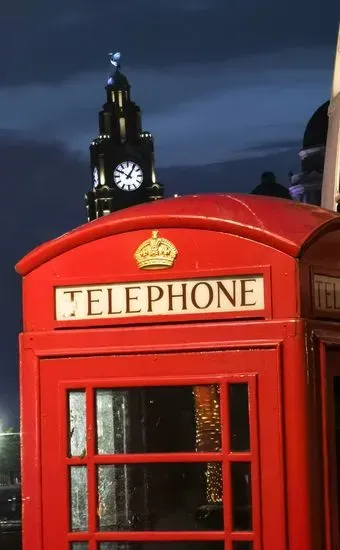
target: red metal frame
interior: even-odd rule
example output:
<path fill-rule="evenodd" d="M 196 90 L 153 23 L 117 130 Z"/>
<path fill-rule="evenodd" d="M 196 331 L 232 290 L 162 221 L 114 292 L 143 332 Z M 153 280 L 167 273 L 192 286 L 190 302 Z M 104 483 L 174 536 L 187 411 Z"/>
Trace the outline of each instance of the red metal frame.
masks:
<path fill-rule="evenodd" d="M 340 261 L 337 254 L 340 237 L 340 216 L 314 207 L 256 196 L 205 195 L 166 200 L 129 209 L 90 223 L 38 248 L 18 263 L 17 270 L 23 275 L 24 333 L 21 337 L 21 396 L 23 463 L 24 550 L 65 550 L 67 540 L 84 540 L 85 534 L 67 534 L 66 468 L 80 459 L 66 459 L 65 392 L 68 387 L 85 387 L 92 412 L 92 389 L 98 383 L 110 386 L 145 384 L 145 380 L 165 384 L 170 380 L 180 384 L 207 381 L 248 380 L 251 393 L 250 411 L 252 449 L 250 454 L 229 453 L 224 439 L 221 453 L 192 454 L 184 453 L 173 455 L 170 460 L 199 461 L 224 459 L 223 477 L 226 489 L 226 499 L 230 498 L 229 468 L 232 461 L 251 457 L 253 465 L 254 533 L 231 533 L 230 506 L 225 505 L 225 532 L 205 532 L 205 540 L 227 540 L 226 550 L 231 550 L 231 539 L 254 540 L 254 550 L 319 550 L 326 547 L 324 530 L 328 537 L 326 550 L 332 550 L 332 540 L 337 541 L 338 533 L 334 523 L 335 498 L 330 481 L 335 471 L 330 439 L 331 413 L 327 399 L 329 368 L 322 348 L 339 342 L 337 323 L 303 320 L 314 318 L 312 271 L 326 275 L 340 272 Z M 54 312 L 54 287 L 58 286 L 210 277 L 264 273 L 265 310 L 256 313 L 165 316 L 56 323 Z M 180 250 L 172 269 L 145 273 L 137 269 L 133 253 L 155 228 Z M 88 458 L 90 504 L 92 508 L 90 550 L 95 550 L 95 540 L 108 540 L 107 534 L 95 533 L 95 464 L 145 461 L 146 455 L 94 456 L 93 421 L 92 413 L 87 418 L 90 448 Z M 110 540 L 153 538 L 155 533 L 129 533 L 110 533 Z M 225 435 L 228 431 L 226 386 L 222 386 L 222 419 Z M 127 367 L 116 377 L 108 367 L 114 355 Z M 157 532 L 157 540 L 183 540 L 183 532 Z M 180 370 L 169 358 L 180 354 L 187 359 Z M 147 455 L 148 462 L 169 460 L 168 455 Z M 186 532 L 187 540 L 202 540 L 200 532 Z M 233 357 L 229 365 L 218 364 L 217 357 Z M 57 528 L 53 521 L 56 508 L 61 518 Z M 127 368 L 131 356 L 135 364 L 131 371 Z M 137 358 L 143 366 L 143 373 L 136 366 Z M 323 449 L 319 446 L 323 435 Z"/>
<path fill-rule="evenodd" d="M 144 272 L 137 269 L 133 255 L 139 243 L 151 236 L 149 231 L 132 232 L 122 235 L 114 235 L 108 238 L 107 249 L 113 251 L 116 256 L 122 251 L 123 256 L 115 266 L 114 279 L 112 275 L 112 266 L 113 260 L 103 249 L 103 242 L 95 241 L 73 250 L 69 258 L 57 257 L 26 276 L 24 280 L 25 331 L 37 331 L 41 325 L 44 330 L 103 327 L 107 326 L 148 324 L 208 320 L 270 318 L 286 318 L 295 313 L 297 304 L 295 262 L 290 257 L 247 240 L 241 244 L 236 236 L 200 230 L 200 243 L 202 254 L 199 269 L 197 265 L 197 250 L 191 244 L 197 236 L 194 230 L 177 228 L 166 231 L 166 237 L 183 248 L 183 253 L 174 267 L 168 270 Z M 56 321 L 54 313 L 54 287 L 75 284 L 84 285 L 92 280 L 93 284 L 121 282 L 136 282 L 162 280 L 167 281 L 181 279 L 207 278 L 222 276 L 264 274 L 265 307 L 263 311 L 248 311 L 229 313 L 198 313 L 194 316 L 185 314 L 175 315 L 104 319 L 106 318 L 67 322 Z M 233 250 L 232 255 L 225 256 L 221 267 L 220 249 Z M 286 299 L 273 302 L 272 296 L 280 291 Z M 87 262 L 89 253 L 92 259 L 90 269 L 86 268 L 86 276 L 84 266 Z M 284 270 L 285 278 L 280 274 Z"/>
<path fill-rule="evenodd" d="M 167 199 L 151 204 L 144 204 L 106 216 L 69 232 L 58 239 L 43 244 L 27 255 L 17 265 L 18 272 L 24 275 L 59 255 L 84 244 L 116 234 L 120 234 L 138 230 L 160 228 L 188 228 L 233 234 L 268 246 L 294 257 L 298 255 L 302 247 L 311 244 L 316 236 L 320 237 L 322 233 L 330 232 L 340 228 L 340 219 L 337 214 L 318 208 L 314 208 L 296 203 L 251 195 L 233 194 L 205 194 L 203 195 L 185 196 L 174 199 Z"/>
<path fill-rule="evenodd" d="M 44 445 L 42 449 L 42 476 L 44 511 L 45 548 L 67 549 L 65 535 L 68 530 L 67 479 L 65 468 L 70 465 L 88 465 L 89 492 L 90 550 L 96 550 L 94 537 L 96 510 L 94 471 L 96 464 L 105 464 L 163 462 L 206 462 L 222 460 L 224 464 L 225 496 L 225 532 L 142 532 L 96 533 L 96 540 L 226 540 L 227 550 L 232 540 L 254 540 L 254 550 L 260 550 L 262 546 L 260 530 L 261 506 L 258 483 L 260 482 L 258 457 L 259 449 L 257 426 L 258 408 L 256 396 L 256 381 L 259 376 L 261 399 L 267 402 L 266 410 L 262 410 L 260 421 L 262 437 L 261 452 L 265 456 L 266 468 L 271 468 L 276 479 L 280 459 L 276 454 L 280 446 L 274 434 L 279 434 L 277 419 L 270 411 L 277 409 L 277 394 L 271 390 L 277 383 L 277 351 L 264 350 L 251 353 L 251 365 L 249 352 L 207 352 L 179 354 L 157 354 L 158 369 L 164 373 L 156 377 L 152 364 L 152 356 L 137 357 L 129 356 L 59 359 L 57 370 L 52 363 L 53 359 L 42 360 L 41 370 L 41 415 L 44 420 L 42 430 Z M 86 388 L 88 403 L 88 429 L 94 426 L 92 394 L 92 387 L 136 387 L 146 385 L 190 385 L 208 383 L 235 383 L 249 381 L 252 452 L 242 453 L 229 452 L 228 446 L 226 412 L 228 406 L 226 391 L 222 392 L 221 401 L 222 420 L 225 424 L 222 451 L 218 453 L 175 453 L 171 455 L 160 453 L 149 455 L 119 455 L 95 456 L 93 436 L 89 440 L 88 454 L 85 459 L 67 458 L 66 442 L 67 438 L 65 389 Z M 252 462 L 252 486 L 254 517 L 254 527 L 252 532 L 231 532 L 229 466 L 232 461 Z M 265 516 L 272 515 L 278 532 L 281 504 L 275 506 L 270 496 L 278 487 L 262 487 L 262 506 L 266 508 Z M 53 525 L 55 518 L 55 508 L 65 511 L 58 526 Z M 84 534 L 73 533 L 68 535 L 68 541 L 84 540 Z M 181 373 L 182 367 L 173 368 L 180 360 L 185 361 L 185 374 Z M 53 465 L 50 459 L 50 448 L 57 450 Z M 171 363 L 173 373 L 170 377 L 165 374 Z M 53 475 L 55 489 L 51 491 L 50 479 Z M 113 380 L 108 374 L 114 368 L 115 374 Z M 276 549 L 282 548 L 277 541 Z M 267 387 L 271 388 L 269 397 Z"/>
<path fill-rule="evenodd" d="M 28 550 L 33 547 L 37 550 L 42 550 L 41 532 L 37 524 L 36 517 L 42 501 L 45 508 L 46 500 L 41 498 L 41 476 L 46 471 L 40 465 L 41 447 L 41 432 L 46 418 L 40 407 L 40 365 L 44 358 L 53 357 L 49 374 L 53 380 L 58 378 L 59 357 L 70 357 L 62 361 L 70 365 L 72 357 L 76 360 L 86 354 L 85 362 L 90 361 L 92 356 L 104 359 L 111 355 L 122 354 L 121 357 L 139 352 L 143 355 L 150 353 L 150 346 L 145 345 L 145 338 L 149 331 L 148 327 L 140 327 L 127 338 L 129 330 L 125 328 L 86 332 L 87 349 L 79 345 L 85 340 L 82 331 L 62 333 L 58 332 L 53 333 L 27 334 L 22 338 L 22 355 L 25 367 L 22 371 L 22 406 L 24 413 L 22 422 L 23 446 L 26 451 L 24 459 L 25 494 L 30 496 L 24 504 L 25 515 L 24 550 Z M 198 330 L 199 325 L 177 325 L 166 331 L 161 327 L 154 327 L 155 333 L 154 353 L 166 356 L 168 352 L 200 352 L 204 350 L 225 350 L 229 353 L 235 350 L 243 350 L 249 354 L 260 354 L 272 350 L 277 365 L 273 372 L 280 382 L 281 378 L 280 355 L 280 341 L 291 342 L 289 335 L 295 335 L 297 328 L 295 323 L 282 324 L 257 322 L 248 324 L 248 341 L 239 342 L 239 328 L 237 324 L 208 324 Z M 267 498 L 276 503 L 280 510 L 278 521 L 272 505 L 264 517 L 263 530 L 266 537 L 263 544 L 277 547 L 286 540 L 284 483 L 283 474 L 283 426 L 275 424 L 271 431 L 277 435 L 276 451 L 278 459 L 275 463 L 263 453 L 261 467 L 267 474 L 272 472 L 271 479 L 275 480 L 266 491 Z M 271 415 L 267 415 L 265 422 L 283 421 L 282 411 L 285 407 L 279 381 L 276 394 L 277 406 Z M 298 505 L 302 512 L 293 516 L 289 523 L 294 527 L 294 517 L 296 516 L 297 529 L 301 530 L 300 516 L 305 515 L 306 501 L 302 485 Z M 293 455 L 287 472 L 288 476 L 301 477 L 306 464 L 295 463 Z M 51 430 L 44 444 L 55 467 L 56 463 L 55 447 L 49 441 L 48 437 L 53 435 Z M 53 393 L 45 394 L 48 406 L 52 407 L 53 402 L 58 400 Z M 75 380 L 74 387 L 79 387 L 79 382 L 88 380 L 87 372 L 82 372 L 82 378 Z M 234 362 L 235 368 L 240 367 L 239 351 L 236 352 Z M 180 374 L 181 383 L 188 375 L 185 364 L 184 369 Z M 267 384 L 264 391 L 270 394 L 274 391 L 272 384 Z M 293 419 L 294 429 L 299 435 L 301 426 Z M 290 399 L 290 384 L 288 380 L 285 401 Z M 165 373 L 154 370 L 154 376 L 160 376 Z M 251 418 L 255 418 L 257 412 L 253 409 Z M 35 408 L 30 406 L 32 402 L 39 403 Z M 260 395 L 261 403 L 265 400 L 265 395 Z M 57 491 L 61 490 L 59 485 L 54 485 Z M 249 372 L 248 365 L 242 371 Z M 47 479 L 48 486 L 51 490 L 51 484 Z M 31 522 L 35 518 L 34 529 Z M 254 517 L 255 524 L 260 521 Z M 228 333 L 228 342 L 224 339 Z M 290 358 L 293 366 L 294 359 Z M 193 533 L 194 539 L 198 535 Z M 181 342 L 187 342 L 185 346 Z M 56 509 L 54 504 L 52 511 Z"/>
<path fill-rule="evenodd" d="M 337 464 L 334 435 L 335 431 L 334 420 L 334 407 L 333 380 L 335 376 L 340 376 L 340 339 L 336 335 L 332 344 L 328 340 L 323 340 L 321 335 L 320 344 L 320 361 L 322 381 L 322 396 L 323 440 L 324 474 L 325 515 L 327 542 L 327 550 L 339 547 L 340 541 L 340 525 L 339 506 L 337 490 Z"/>

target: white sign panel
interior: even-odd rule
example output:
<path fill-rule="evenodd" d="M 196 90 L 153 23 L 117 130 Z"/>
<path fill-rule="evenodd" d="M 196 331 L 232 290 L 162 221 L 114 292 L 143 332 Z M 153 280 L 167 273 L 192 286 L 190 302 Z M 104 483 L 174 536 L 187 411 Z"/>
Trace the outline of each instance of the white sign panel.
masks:
<path fill-rule="evenodd" d="M 215 278 L 125 283 L 102 285 L 77 286 L 59 287 L 55 288 L 55 302 L 56 320 L 61 321 L 84 320 L 104 318 L 123 318 L 141 316 L 192 314 L 226 312 L 248 312 L 264 310 L 264 280 L 262 275 L 242 276 Z"/>
<path fill-rule="evenodd" d="M 331 313 L 340 313 L 340 278 L 336 277 L 314 274 L 314 305 L 315 309 L 321 311 Z"/>

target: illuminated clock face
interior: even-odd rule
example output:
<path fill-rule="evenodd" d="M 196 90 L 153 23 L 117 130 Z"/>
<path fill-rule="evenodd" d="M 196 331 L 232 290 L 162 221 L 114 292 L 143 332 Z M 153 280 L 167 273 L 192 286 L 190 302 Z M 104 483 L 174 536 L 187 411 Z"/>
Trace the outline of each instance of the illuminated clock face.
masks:
<path fill-rule="evenodd" d="M 124 161 L 117 166 L 114 170 L 113 176 L 115 185 L 120 189 L 124 191 L 134 191 L 138 189 L 142 184 L 143 180 L 143 174 L 142 170 L 139 165 L 132 161 Z"/>

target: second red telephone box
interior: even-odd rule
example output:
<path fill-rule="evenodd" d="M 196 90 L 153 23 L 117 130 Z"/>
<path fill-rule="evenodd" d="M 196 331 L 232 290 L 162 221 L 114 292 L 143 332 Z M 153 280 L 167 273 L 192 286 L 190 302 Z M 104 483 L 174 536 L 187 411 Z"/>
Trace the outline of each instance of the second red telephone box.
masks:
<path fill-rule="evenodd" d="M 339 540 L 336 445 L 340 397 L 338 356 L 340 309 L 340 216 L 321 209 L 263 197 L 235 195 L 206 195 L 165 200 L 113 214 L 79 228 L 34 250 L 16 266 L 23 279 L 24 331 L 21 337 L 21 398 L 23 453 L 24 550 L 274 550 L 336 550 Z"/>

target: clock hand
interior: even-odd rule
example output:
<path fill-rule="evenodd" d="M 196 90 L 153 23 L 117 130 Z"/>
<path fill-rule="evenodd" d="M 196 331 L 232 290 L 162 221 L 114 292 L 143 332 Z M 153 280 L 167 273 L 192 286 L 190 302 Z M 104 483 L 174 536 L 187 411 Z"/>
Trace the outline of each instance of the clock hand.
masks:
<path fill-rule="evenodd" d="M 131 170 L 127 176 L 126 175 L 127 179 L 131 179 L 132 175 L 133 172 L 136 166 L 134 163 L 133 166 Z"/>

